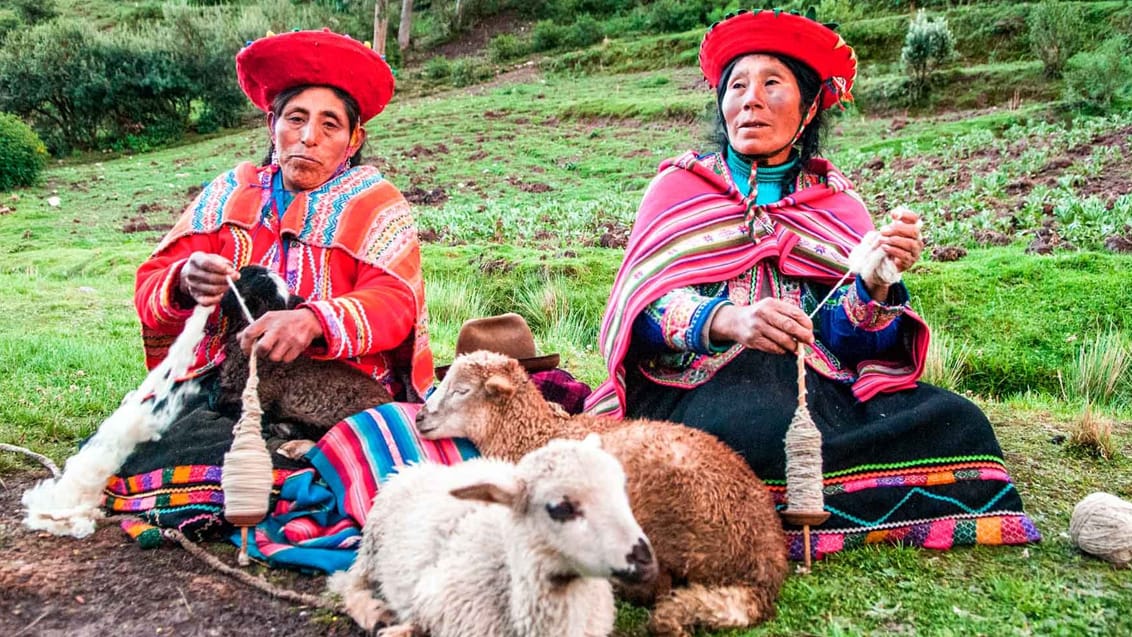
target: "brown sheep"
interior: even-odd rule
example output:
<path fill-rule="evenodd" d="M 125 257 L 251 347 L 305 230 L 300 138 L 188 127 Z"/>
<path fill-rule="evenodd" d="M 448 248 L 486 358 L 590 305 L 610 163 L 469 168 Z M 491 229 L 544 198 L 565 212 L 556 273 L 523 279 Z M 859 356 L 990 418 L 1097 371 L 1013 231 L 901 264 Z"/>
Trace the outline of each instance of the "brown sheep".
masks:
<path fill-rule="evenodd" d="M 617 421 L 586 415 L 568 416 L 547 403 L 516 360 L 494 353 L 482 351 L 459 357 L 419 413 L 416 424 L 424 438 L 467 437 L 484 455 L 513 461 L 554 438 L 580 439 L 590 432 L 601 432 L 604 448 L 620 460 L 626 469 L 631 506 L 647 536 L 652 540 L 659 566 L 650 631 L 658 635 L 687 635 L 695 625 L 708 628 L 745 627 L 773 618 L 779 590 L 788 571 L 784 532 L 767 488 L 735 452 L 710 434 L 673 423 L 642 420 Z"/>
<path fill-rule="evenodd" d="M 290 363 L 279 363 L 264 359 L 257 360 L 260 401 L 274 431 L 285 438 L 318 438 L 342 418 L 393 400 L 383 384 L 342 362 L 317 360 L 302 356 Z M 248 324 L 233 292 L 229 290 L 220 302 L 221 312 L 226 320 L 225 358 L 220 368 L 220 391 L 219 404 L 223 407 L 239 409 L 242 403 L 241 396 L 248 377 L 248 356 L 239 348 L 238 335 Z M 246 304 L 253 318 L 258 318 L 267 312 L 292 308 L 303 300 L 299 297 L 289 294 L 285 284 L 277 274 L 261 266 L 250 265 L 241 268 L 236 287 Z"/>

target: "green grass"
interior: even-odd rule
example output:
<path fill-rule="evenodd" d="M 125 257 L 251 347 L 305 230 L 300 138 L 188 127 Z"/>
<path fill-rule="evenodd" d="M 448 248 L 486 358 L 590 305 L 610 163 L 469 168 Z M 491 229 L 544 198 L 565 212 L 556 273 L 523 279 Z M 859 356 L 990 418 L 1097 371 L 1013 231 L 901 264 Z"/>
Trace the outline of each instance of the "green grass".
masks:
<path fill-rule="evenodd" d="M 1019 213 L 1018 241 L 1002 248 L 976 249 L 957 263 L 926 262 L 907 276 L 915 304 L 950 341 L 970 347 L 958 384 L 988 408 L 1025 503 L 1047 540 L 1027 549 L 966 549 L 943 553 L 878 546 L 847 552 L 817 565 L 813 575 L 788 579 L 775 622 L 740 635 L 1132 634 L 1132 584 L 1125 574 L 1075 552 L 1063 537 L 1073 505 L 1094 489 L 1132 498 L 1132 413 L 1126 388 L 1102 411 L 1114 420 L 1115 460 L 1105 461 L 1052 441 L 1069 434 L 1083 406 L 1063 400 L 1057 375 L 1076 360 L 1080 344 L 1103 332 L 1128 337 L 1132 257 L 1102 253 L 1096 247 L 1049 257 L 1025 256 L 1022 245 L 1041 217 Z M 370 127 L 369 153 L 399 188 L 444 189 L 446 202 L 414 207 L 420 226 L 440 237 L 423 250 L 436 360 L 449 362 L 460 322 L 471 317 L 518 309 L 532 322 L 542 352 L 561 352 L 564 366 L 592 385 L 605 376 L 595 345 L 598 322 L 622 251 L 598 246 L 601 234 L 630 225 L 637 202 L 660 160 L 689 148 L 702 148 L 703 126 L 690 118 L 710 100 L 692 69 L 588 77 L 537 75 L 524 84 L 482 86 L 415 99 L 398 99 Z M 256 160 L 262 154 L 267 131 L 259 127 L 147 154 L 51 165 L 40 185 L 0 197 L 14 212 L 0 216 L 0 312 L 9 319 L 0 323 L 0 440 L 32 447 L 62 460 L 143 376 L 141 349 L 131 298 L 133 272 L 160 238 L 160 231 L 122 233 L 122 228 L 140 217 L 152 224 L 170 223 L 191 197 L 190 190 L 240 160 Z M 891 119 L 848 114 L 830 145 L 831 153 L 878 211 L 880 193 L 925 211 L 928 236 L 969 236 L 982 220 L 968 217 L 946 225 L 944 213 L 1041 169 L 1049 160 L 1129 124 L 1125 117 L 1051 120 L 1036 106 L 1031 110 L 937 117 L 910 117 L 900 130 L 891 130 Z M 1030 150 L 995 164 L 980 164 L 979 149 L 1025 143 Z M 1126 163 L 1125 151 L 1093 155 L 1091 147 L 1075 170 Z M 619 618 L 623 635 L 643 635 L 641 612 L 625 609 Z M 1053 206 L 1077 194 L 1073 180 L 1045 193 Z M 0 454 L 0 474 L 26 466 L 24 459 Z M 1104 218 L 1078 222 L 1079 233 L 1102 233 Z M 965 173 L 972 183 L 959 189 L 949 182 Z M 1127 212 L 1117 205 L 1104 213 L 1118 220 Z"/>

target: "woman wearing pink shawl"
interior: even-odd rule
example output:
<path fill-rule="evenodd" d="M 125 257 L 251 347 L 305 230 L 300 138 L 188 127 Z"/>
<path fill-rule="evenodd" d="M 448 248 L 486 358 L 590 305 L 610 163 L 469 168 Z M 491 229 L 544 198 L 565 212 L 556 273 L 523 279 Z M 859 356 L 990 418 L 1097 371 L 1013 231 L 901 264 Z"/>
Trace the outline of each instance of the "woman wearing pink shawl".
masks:
<path fill-rule="evenodd" d="M 785 495 L 784 435 L 797 403 L 795 345 L 804 343 L 810 413 L 822 433 L 825 507 L 832 517 L 815 531 L 814 558 L 864 543 L 889 542 L 940 549 L 963 544 L 1020 544 L 1041 539 L 1004 467 L 1001 450 L 988 419 L 971 401 L 920 382 L 930 330 L 912 310 L 904 283 L 889 284 L 877 277 L 855 277 L 835 288 L 847 268 L 848 254 L 875 225 L 848 179 L 819 154 L 824 109 L 848 100 L 856 72 L 856 54 L 834 30 L 806 17 L 769 10 L 734 14 L 708 30 L 700 49 L 701 68 L 717 95 L 719 152 L 690 153 L 664 162 L 644 197 L 603 320 L 600 344 L 611 376 L 587 401 L 588 411 L 614 416 L 671 420 L 710 432 L 737 450 L 772 490 L 781 508 Z M 896 211 L 880 231 L 880 245 L 899 273 L 916 264 L 923 247 L 916 214 Z M 802 559 L 801 533 L 788 528 L 791 557 Z"/>

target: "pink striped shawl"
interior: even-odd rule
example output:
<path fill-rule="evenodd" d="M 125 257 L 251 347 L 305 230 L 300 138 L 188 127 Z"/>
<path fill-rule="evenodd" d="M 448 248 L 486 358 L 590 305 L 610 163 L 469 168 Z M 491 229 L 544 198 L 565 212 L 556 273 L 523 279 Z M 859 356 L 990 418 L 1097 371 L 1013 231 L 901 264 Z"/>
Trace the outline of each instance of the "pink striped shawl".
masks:
<path fill-rule="evenodd" d="M 586 400 L 586 411 L 622 418 L 625 404 L 625 357 L 629 348 L 633 320 L 653 301 L 669 291 L 684 286 L 729 280 L 765 259 L 775 259 L 782 274 L 833 284 L 846 272 L 849 251 L 874 226 L 862 202 L 852 190 L 852 184 L 825 159 L 812 159 L 805 172 L 824 178 L 824 182 L 802 188 L 779 202 L 747 209 L 747 202 L 723 173 L 719 154 L 700 158 L 691 152 L 663 163 L 643 199 L 603 317 L 600 344 L 610 377 Z M 852 391 L 862 402 L 880 393 L 912 388 L 922 372 L 929 341 L 929 329 L 915 313 L 907 309 L 904 329 L 910 336 L 906 342 L 908 359 L 903 361 L 868 361 L 858 366 L 858 377 Z M 807 360 L 816 355 L 808 350 Z"/>

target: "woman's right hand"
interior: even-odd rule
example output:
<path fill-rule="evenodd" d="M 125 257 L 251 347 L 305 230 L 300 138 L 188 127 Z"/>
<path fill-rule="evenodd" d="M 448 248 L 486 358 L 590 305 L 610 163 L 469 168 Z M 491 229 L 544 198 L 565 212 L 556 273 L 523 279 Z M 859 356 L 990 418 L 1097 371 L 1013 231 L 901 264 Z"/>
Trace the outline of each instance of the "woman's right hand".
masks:
<path fill-rule="evenodd" d="M 713 342 L 734 341 L 748 348 L 779 354 L 795 351 L 797 341 L 812 344 L 814 340 L 812 322 L 800 308 L 782 300 L 768 297 L 747 306 L 723 305 L 716 313 L 709 328 L 709 335 Z"/>
<path fill-rule="evenodd" d="M 180 275 L 179 290 L 199 305 L 213 305 L 218 304 L 229 286 L 228 276 L 234 281 L 239 278 L 238 272 L 230 261 L 218 255 L 197 251 L 192 253 L 182 268 Z"/>

